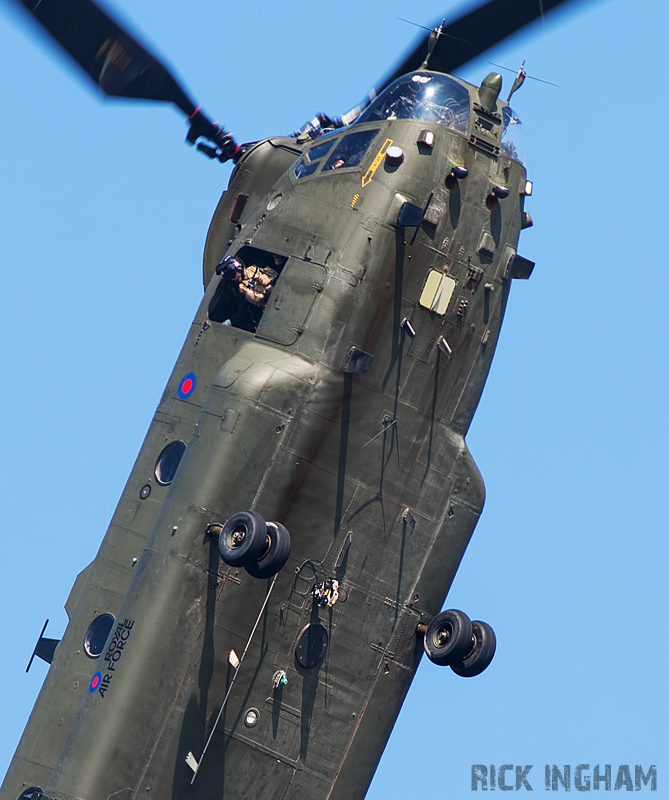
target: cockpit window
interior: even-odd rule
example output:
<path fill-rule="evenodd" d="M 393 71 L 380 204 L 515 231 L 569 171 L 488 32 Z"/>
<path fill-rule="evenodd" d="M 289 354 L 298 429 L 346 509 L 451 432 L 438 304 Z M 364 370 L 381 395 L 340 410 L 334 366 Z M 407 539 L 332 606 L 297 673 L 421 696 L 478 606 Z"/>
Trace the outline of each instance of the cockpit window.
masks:
<path fill-rule="evenodd" d="M 527 147 L 525 131 L 519 118 L 513 110 L 508 105 L 502 108 L 503 130 L 501 144 L 501 151 L 508 156 L 518 161 L 524 165 L 526 164 L 526 157 Z"/>
<path fill-rule="evenodd" d="M 309 160 L 312 162 L 325 156 L 330 150 L 334 143 L 334 139 L 315 146 L 308 153 Z"/>
<path fill-rule="evenodd" d="M 348 134 L 342 138 L 323 168 L 323 172 L 330 170 L 344 168 L 351 168 L 359 165 L 363 158 L 379 131 L 380 130 L 366 130 Z"/>
<path fill-rule="evenodd" d="M 314 174 L 321 165 L 320 161 L 331 149 L 335 143 L 335 139 L 330 139 L 311 148 L 303 158 L 299 162 L 294 171 L 294 175 L 298 179 Z"/>
<path fill-rule="evenodd" d="M 320 163 L 318 162 L 307 164 L 305 158 L 302 158 L 298 164 L 294 171 L 295 177 L 298 179 L 309 176 L 315 172 L 319 168 Z"/>
<path fill-rule="evenodd" d="M 434 122 L 462 133 L 467 133 L 470 105 L 470 97 L 467 89 L 446 75 L 431 73 L 419 72 L 404 77 L 391 84 L 366 110 L 355 123 L 379 120 L 416 119 Z"/>
<path fill-rule="evenodd" d="M 377 128 L 373 130 L 358 131 L 349 134 L 340 139 L 334 151 L 323 167 L 322 172 L 344 168 L 352 168 L 359 165 L 379 131 Z M 323 163 L 321 159 L 330 152 L 336 140 L 328 140 L 314 146 L 301 159 L 294 170 L 294 174 L 297 179 L 307 177 L 315 173 Z"/>

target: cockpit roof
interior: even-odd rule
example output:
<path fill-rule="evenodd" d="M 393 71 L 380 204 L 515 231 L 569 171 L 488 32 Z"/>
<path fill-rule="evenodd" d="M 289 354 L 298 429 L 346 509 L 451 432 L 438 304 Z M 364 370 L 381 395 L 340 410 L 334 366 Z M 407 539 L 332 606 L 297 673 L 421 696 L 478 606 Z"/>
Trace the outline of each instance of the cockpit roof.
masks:
<path fill-rule="evenodd" d="M 418 119 L 440 124 L 463 133 L 467 132 L 470 109 L 470 93 L 466 86 L 449 76 L 439 73 L 422 71 L 409 74 L 397 80 L 381 93 L 361 115 L 355 122 L 366 122 L 402 119 Z"/>
<path fill-rule="evenodd" d="M 366 109 L 357 119 L 355 123 L 407 119 L 416 119 L 439 124 L 466 135 L 468 130 L 472 104 L 478 100 L 478 87 L 447 74 L 422 70 L 405 75 L 388 86 Z M 506 104 L 498 100 L 498 106 L 501 110 L 503 125 L 500 150 L 508 156 L 525 164 L 526 156 L 526 141 L 523 127 L 517 114 Z"/>

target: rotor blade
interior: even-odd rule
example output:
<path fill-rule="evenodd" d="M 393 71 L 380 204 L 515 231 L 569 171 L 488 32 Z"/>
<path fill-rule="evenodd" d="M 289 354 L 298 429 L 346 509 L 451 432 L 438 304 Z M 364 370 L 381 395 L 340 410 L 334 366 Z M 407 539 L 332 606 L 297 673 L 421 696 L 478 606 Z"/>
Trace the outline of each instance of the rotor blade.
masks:
<path fill-rule="evenodd" d="M 468 62 L 536 20 L 557 8 L 576 0 L 490 0 L 446 25 L 438 39 L 429 61 L 428 69 L 450 74 Z M 374 89 L 377 95 L 391 83 L 406 74 L 419 69 L 427 55 L 428 33 L 382 83 Z"/>
<path fill-rule="evenodd" d="M 92 0 L 18 0 L 105 94 L 110 96 L 175 103 L 189 118 L 197 107 L 168 69 Z"/>
<path fill-rule="evenodd" d="M 173 103 L 188 117 L 190 128 L 186 138 L 193 145 L 199 137 L 204 137 L 216 144 L 220 151 L 204 147 L 203 152 L 222 161 L 239 158 L 240 150 L 232 136 L 208 118 L 186 93 L 172 73 L 127 31 L 92 0 L 17 0 L 107 96 Z"/>

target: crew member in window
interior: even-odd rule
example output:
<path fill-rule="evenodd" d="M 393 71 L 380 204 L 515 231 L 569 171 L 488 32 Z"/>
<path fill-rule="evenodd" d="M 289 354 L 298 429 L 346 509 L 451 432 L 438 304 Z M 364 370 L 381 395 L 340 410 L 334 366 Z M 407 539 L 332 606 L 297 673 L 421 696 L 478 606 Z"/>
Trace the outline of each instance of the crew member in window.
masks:
<path fill-rule="evenodd" d="M 243 277 L 239 284 L 239 290 L 241 294 L 249 303 L 262 309 L 266 307 L 271 292 L 278 277 L 278 273 L 273 269 L 268 267 L 262 268 L 252 265 L 243 269 Z"/>
<path fill-rule="evenodd" d="M 216 314 L 222 323 L 251 332 L 255 332 L 278 275 L 277 271 L 269 267 L 261 268 L 255 265 L 246 266 L 238 259 L 226 259 L 217 266 L 216 273 L 222 275 L 224 287 Z"/>

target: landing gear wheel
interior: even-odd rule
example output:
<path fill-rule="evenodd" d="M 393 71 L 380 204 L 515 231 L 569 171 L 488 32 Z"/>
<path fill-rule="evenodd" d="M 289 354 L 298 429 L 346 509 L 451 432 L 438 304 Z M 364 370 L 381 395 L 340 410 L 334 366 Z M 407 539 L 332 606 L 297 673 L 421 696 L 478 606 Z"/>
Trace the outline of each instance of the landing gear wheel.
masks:
<path fill-rule="evenodd" d="M 289 532 L 282 524 L 274 522 L 266 522 L 266 528 L 267 532 L 265 548 L 256 562 L 245 564 L 246 571 L 253 577 L 263 579 L 271 577 L 279 572 L 286 563 L 290 554 L 291 544 Z"/>
<path fill-rule="evenodd" d="M 424 637 L 424 649 L 429 659 L 434 663 L 440 666 L 448 666 L 462 660 L 472 647 L 472 624 L 468 616 L 459 610 L 446 610 L 435 616 L 429 625 Z"/>
<path fill-rule="evenodd" d="M 472 621 L 472 646 L 470 650 L 461 661 L 451 664 L 451 669 L 457 674 L 463 677 L 473 677 L 484 671 L 492 661 L 496 648 L 496 636 L 491 626 L 481 621 Z"/>
<path fill-rule="evenodd" d="M 266 548 L 267 532 L 267 526 L 261 515 L 253 511 L 242 511 L 230 517 L 222 529 L 218 539 L 218 546 L 221 559 L 227 564 L 234 567 L 244 567 L 257 561 Z"/>

